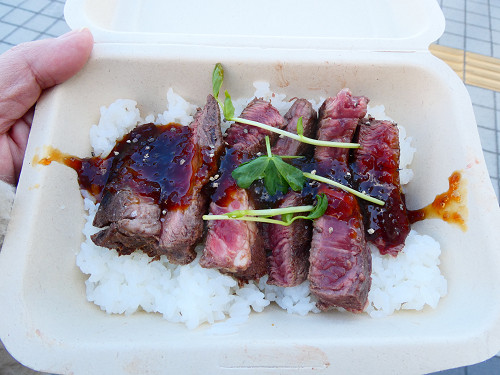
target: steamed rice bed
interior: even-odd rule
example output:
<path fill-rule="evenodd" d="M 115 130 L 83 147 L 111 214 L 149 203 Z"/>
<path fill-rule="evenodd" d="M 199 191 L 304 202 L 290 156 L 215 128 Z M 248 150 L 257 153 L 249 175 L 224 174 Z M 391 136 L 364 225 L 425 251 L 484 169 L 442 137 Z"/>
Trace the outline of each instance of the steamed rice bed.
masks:
<path fill-rule="evenodd" d="M 89 237 L 100 229 L 91 226 L 98 207 L 90 197 L 85 197 L 86 223 L 83 230 L 85 240 L 77 257 L 77 264 L 82 272 L 89 275 L 86 284 L 87 299 L 108 313 L 131 314 L 139 310 L 159 313 L 170 322 L 183 322 L 190 330 L 206 322 L 213 324 L 212 330 L 222 333 L 232 333 L 238 325 L 248 320 L 251 311 L 262 312 L 272 301 L 290 313 L 303 315 L 320 312 L 315 305 L 315 297 L 310 294 L 308 280 L 296 287 L 284 288 L 266 284 L 267 276 L 240 287 L 235 279 L 216 270 L 203 268 L 198 264 L 199 256 L 190 264 L 182 266 L 170 264 L 164 255 L 157 261 L 152 261 L 146 254 L 139 252 L 119 257 L 117 251 L 96 246 Z M 440 245 L 428 235 L 421 235 L 412 230 L 407 239 L 404 248 L 396 258 L 389 255 L 382 256 L 372 245 L 372 283 L 365 312 L 374 317 L 386 316 L 402 309 L 421 310 L 427 305 L 434 308 L 447 291 L 447 283 L 439 268 Z M 100 122 L 90 128 L 90 142 L 95 155 L 106 157 L 117 141 L 139 124 L 144 123 L 166 124 L 172 122 L 188 125 L 193 119 L 197 106 L 189 103 L 169 89 L 167 96 L 166 111 L 156 116 L 150 114 L 143 119 L 134 100 L 118 99 L 107 108 L 102 106 Z M 411 180 L 413 174 L 409 167 L 415 151 L 411 146 L 411 138 L 407 137 L 404 128 L 399 125 L 401 154 L 400 161 L 400 179 L 403 186 Z M 291 105 L 284 94 L 272 94 L 266 82 L 255 82 L 255 96 L 269 100 L 283 115 Z M 390 119 L 385 115 L 383 106 L 369 107 L 368 113 L 378 119 Z M 235 113 L 239 113 L 252 98 L 234 100 Z M 317 102 L 311 101 L 316 110 L 323 101 L 323 97 Z M 223 131 L 230 125 L 223 123 Z M 198 254 L 204 248 L 200 244 Z"/>

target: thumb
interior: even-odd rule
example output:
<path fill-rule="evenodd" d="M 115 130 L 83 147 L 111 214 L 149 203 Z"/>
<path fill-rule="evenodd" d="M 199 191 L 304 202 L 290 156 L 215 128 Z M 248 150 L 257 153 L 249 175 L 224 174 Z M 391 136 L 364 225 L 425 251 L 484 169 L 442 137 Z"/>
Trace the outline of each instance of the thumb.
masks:
<path fill-rule="evenodd" d="M 80 31 L 72 31 L 58 38 L 20 44 L 0 56 L 0 134 L 5 133 L 15 121 L 21 117 L 35 104 L 43 90 L 63 82 L 74 75 L 84 66 L 90 55 L 93 44 L 93 38 L 89 30 L 85 29 Z"/>

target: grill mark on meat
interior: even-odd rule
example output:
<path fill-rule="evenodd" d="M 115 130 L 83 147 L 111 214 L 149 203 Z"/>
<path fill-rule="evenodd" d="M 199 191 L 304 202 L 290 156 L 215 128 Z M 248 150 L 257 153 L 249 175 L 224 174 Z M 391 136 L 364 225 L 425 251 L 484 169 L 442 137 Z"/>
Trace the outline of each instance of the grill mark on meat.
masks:
<path fill-rule="evenodd" d="M 231 274 L 242 280 L 258 279 L 266 273 L 266 257 L 262 237 L 258 232 L 258 227 L 254 222 L 231 220 L 208 221 L 208 231 L 204 250 L 200 262 L 201 266 L 207 268 L 217 268 L 222 272 Z M 225 141 L 228 146 L 219 171 L 220 177 L 217 182 L 218 186 L 212 196 L 209 210 L 211 214 L 223 214 L 238 209 L 254 209 L 255 205 L 248 191 L 237 186 L 236 181 L 232 178 L 231 173 L 239 164 L 250 159 L 258 152 L 264 151 L 264 144 L 265 135 L 269 135 L 274 138 L 268 131 L 239 123 L 235 123 L 228 129 Z M 279 128 L 283 128 L 284 120 L 277 110 L 268 102 L 261 99 L 255 99 L 245 108 L 240 117 L 256 121 Z"/>
<path fill-rule="evenodd" d="M 284 226 L 273 224 L 265 224 L 267 248 L 271 251 L 268 262 L 269 277 L 267 283 L 284 287 L 290 287 L 298 285 L 307 279 L 309 264 L 309 251 L 312 233 L 312 225 L 306 220 L 297 220 L 289 226 Z M 287 131 L 297 134 L 297 121 L 300 116 L 303 120 L 303 130 L 306 137 L 315 136 L 317 115 L 310 102 L 304 99 L 297 99 L 284 117 Z M 312 149 L 310 145 L 285 137 L 278 139 L 272 149 L 272 153 L 276 155 L 303 155 Z M 286 195 L 275 207 L 279 208 L 302 205 L 310 203 L 310 197 L 305 195 L 305 191 L 298 193 L 291 190 Z"/>
<path fill-rule="evenodd" d="M 358 202 L 354 196 L 342 190 L 321 184 L 317 193 L 325 193 L 328 199 L 328 208 L 323 216 L 314 221 L 313 237 L 311 245 L 309 274 L 310 290 L 318 299 L 317 307 L 324 310 L 334 306 L 342 307 L 353 312 L 361 312 L 365 307 L 371 283 L 371 255 L 365 241 L 363 223 Z M 328 98 L 320 108 L 318 138 L 324 140 L 350 142 L 358 124 L 359 119 L 365 116 L 368 99 L 364 97 L 353 97 L 348 90 L 344 89 L 334 98 Z M 321 175 L 325 174 L 337 182 L 349 184 L 348 149 L 317 147 L 314 155 Z"/>
<path fill-rule="evenodd" d="M 110 173 L 103 192 L 103 198 L 95 217 L 94 225 L 98 227 L 109 226 L 91 238 L 97 245 L 117 249 L 120 255 L 132 253 L 136 249 L 142 250 L 155 259 L 165 254 L 172 263 L 187 264 L 195 258 L 194 246 L 201 238 L 203 231 L 202 215 L 206 207 L 206 198 L 200 193 L 203 186 L 216 171 L 218 158 L 222 148 L 222 135 L 220 129 L 220 116 L 218 104 L 213 97 L 209 96 L 205 107 L 196 114 L 195 119 L 189 127 L 173 124 L 158 126 L 147 124 L 139 126 L 117 144 L 112 153 L 115 154 Z"/>
<path fill-rule="evenodd" d="M 353 168 L 355 175 L 355 183 L 357 189 L 369 195 L 384 201 L 385 205 L 381 206 L 365 201 L 359 201 L 362 208 L 367 239 L 377 246 L 381 254 L 390 254 L 395 257 L 403 247 L 410 230 L 410 226 L 405 203 L 399 180 L 399 132 L 396 124 L 389 121 L 379 121 L 371 119 L 369 121 L 360 125 L 358 141 L 362 147 L 355 151 L 355 160 Z"/>

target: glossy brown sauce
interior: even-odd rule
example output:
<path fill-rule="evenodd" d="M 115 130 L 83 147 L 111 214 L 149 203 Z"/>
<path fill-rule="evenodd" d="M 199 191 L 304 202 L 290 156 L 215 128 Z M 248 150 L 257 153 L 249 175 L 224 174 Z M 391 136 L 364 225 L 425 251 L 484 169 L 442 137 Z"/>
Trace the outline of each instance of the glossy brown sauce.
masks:
<path fill-rule="evenodd" d="M 201 156 L 192 141 L 191 128 L 173 123 L 166 125 L 158 126 L 151 124 L 140 125 L 119 141 L 107 157 L 79 158 L 62 152 L 52 147 L 46 147 L 44 158 L 35 156 L 32 164 L 47 165 L 54 161 L 70 167 L 76 171 L 80 188 L 87 191 L 99 201 L 105 189 L 111 193 L 126 187 L 143 196 L 151 197 L 166 209 L 181 208 L 189 204 L 189 192 L 191 188 L 193 179 L 201 178 L 203 161 L 198 160 Z"/>
<path fill-rule="evenodd" d="M 465 182 L 460 171 L 456 171 L 448 178 L 449 182 L 449 189 L 445 192 L 436 196 L 436 197 L 432 203 L 418 210 L 408 210 L 409 219 L 411 224 L 425 219 L 434 218 L 441 219 L 451 224 L 459 226 L 463 231 L 467 231 L 466 220 L 468 212 L 466 205 L 466 195 Z"/>

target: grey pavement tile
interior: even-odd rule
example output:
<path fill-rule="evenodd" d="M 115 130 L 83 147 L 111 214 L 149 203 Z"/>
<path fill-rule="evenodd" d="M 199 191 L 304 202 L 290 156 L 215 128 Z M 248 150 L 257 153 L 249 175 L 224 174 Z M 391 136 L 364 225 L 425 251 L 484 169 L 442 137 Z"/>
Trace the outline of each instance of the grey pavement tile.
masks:
<path fill-rule="evenodd" d="M 36 15 L 26 22 L 22 27 L 27 28 L 35 31 L 42 32 L 48 29 L 55 24 L 58 20 L 52 17 L 50 17 L 40 14 L 36 14 Z"/>
<path fill-rule="evenodd" d="M 473 105 L 473 108 L 476 120 L 477 125 L 488 129 L 495 130 L 496 126 L 495 121 L 495 113 L 494 109 L 484 107 L 476 105 Z"/>
<path fill-rule="evenodd" d="M 457 368 L 446 370 L 441 371 L 433 373 L 432 375 L 466 375 L 466 371 L 465 367 L 460 367 L 462 368 Z"/>
<path fill-rule="evenodd" d="M 485 160 L 488 172 L 490 177 L 498 179 L 498 156 L 496 153 L 483 150 L 483 153 Z"/>
<path fill-rule="evenodd" d="M 20 8 L 33 11 L 37 13 L 41 11 L 51 3 L 51 1 L 49 0 L 26 0 L 28 1 L 23 1 L 19 6 Z"/>
<path fill-rule="evenodd" d="M 492 46 L 493 48 L 492 57 L 499 58 L 500 58 L 500 44 L 493 44 Z"/>
<path fill-rule="evenodd" d="M 52 36 L 59 36 L 71 30 L 64 20 L 60 20 L 57 22 L 51 27 L 44 32 Z"/>
<path fill-rule="evenodd" d="M 15 8 L 14 9 L 3 17 L 2 16 L 2 21 L 17 25 L 21 25 L 23 24 L 31 18 L 33 17 L 34 13 L 30 11 L 22 10 L 24 9 Z"/>
<path fill-rule="evenodd" d="M 12 47 L 12 45 L 5 43 L 3 41 L 1 42 L 0 43 L 0 54 L 3 53 Z"/>
<path fill-rule="evenodd" d="M 15 7 L 16 7 L 22 3 L 22 0 L 0 0 L 0 3 L 14 6 Z"/>
<path fill-rule="evenodd" d="M 0 39 L 2 40 L 8 35 L 14 31 L 17 27 L 17 26 L 0 22 Z"/>
<path fill-rule="evenodd" d="M 490 129 L 478 126 L 478 132 L 480 137 L 482 149 L 485 151 L 488 151 L 492 153 L 496 153 L 497 147 L 497 139 L 495 130 Z M 495 178 L 497 173 L 496 168 L 497 168 L 496 161 L 496 156 L 494 161 L 494 163 L 490 167 L 495 169 Z"/>
<path fill-rule="evenodd" d="M 487 361 L 471 366 L 467 367 L 467 375 L 495 375 L 500 373 L 500 357 L 494 357 Z"/>
<path fill-rule="evenodd" d="M 39 32 L 29 30 L 20 28 L 18 28 L 4 39 L 4 41 L 13 45 L 16 45 L 25 42 L 34 40 L 39 34 Z"/>
<path fill-rule="evenodd" d="M 498 44 L 500 44 L 500 31 L 491 30 L 491 34 L 492 42 Z"/>
<path fill-rule="evenodd" d="M 489 16 L 475 13 L 467 12 L 466 13 L 466 23 L 469 24 L 479 26 L 489 25 L 490 24 L 490 20 Z"/>
<path fill-rule="evenodd" d="M 465 43 L 465 39 L 463 36 L 452 34 L 445 32 L 441 37 L 439 40 L 439 44 L 449 47 L 460 49 L 464 49 Z"/>
<path fill-rule="evenodd" d="M 484 41 L 490 42 L 491 40 L 491 35 L 489 25 L 479 26 L 471 25 L 467 24 L 465 30 L 466 28 L 466 36 L 472 38 Z"/>
<path fill-rule="evenodd" d="M 479 87 L 470 85 L 466 85 L 467 90 L 471 98 L 472 103 L 479 105 L 483 107 L 494 108 L 496 95 L 493 91 Z M 500 103 L 500 96 L 498 96 L 498 103 Z M 500 104 L 498 107 L 500 111 Z"/>
<path fill-rule="evenodd" d="M 464 36 L 465 34 L 465 24 L 462 22 L 455 21 L 451 20 L 446 21 L 446 26 L 445 30 L 446 32 L 458 35 Z"/>
<path fill-rule="evenodd" d="M 445 16 L 446 20 L 452 20 L 462 22 L 465 20 L 465 14 L 464 10 L 457 9 L 444 6 L 442 8 L 443 13 Z"/>
<path fill-rule="evenodd" d="M 491 29 L 493 30 L 500 31 L 500 19 L 498 18 L 491 18 L 490 21 L 491 25 Z"/>
<path fill-rule="evenodd" d="M 0 17 L 1 19 L 4 15 L 12 10 L 12 8 L 13 7 L 1 4 L 0 5 Z"/>
<path fill-rule="evenodd" d="M 490 16 L 496 18 L 500 18 L 500 3 L 498 4 L 499 6 L 493 6 L 490 2 Z"/>
<path fill-rule="evenodd" d="M 60 17 L 63 15 L 64 3 L 65 2 L 59 3 L 61 2 L 51 1 L 49 5 L 42 10 L 41 13 L 47 15 L 56 17 Z"/>
<path fill-rule="evenodd" d="M 465 8 L 465 0 L 443 0 L 441 5 L 442 7 L 446 7 L 462 10 L 466 9 Z"/>
<path fill-rule="evenodd" d="M 470 1 L 467 2 L 466 10 L 467 12 L 471 12 L 483 15 L 488 15 L 489 17 L 489 4 L 487 3 L 481 3 Z"/>
<path fill-rule="evenodd" d="M 484 55 L 489 56 L 492 54 L 492 47 L 490 42 L 487 42 L 470 38 L 465 38 L 465 48 L 467 52 L 471 52 Z"/>

